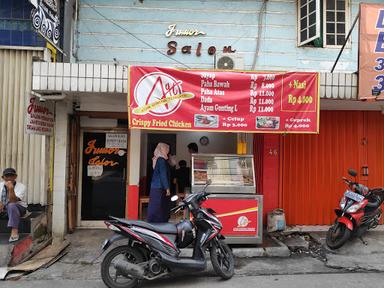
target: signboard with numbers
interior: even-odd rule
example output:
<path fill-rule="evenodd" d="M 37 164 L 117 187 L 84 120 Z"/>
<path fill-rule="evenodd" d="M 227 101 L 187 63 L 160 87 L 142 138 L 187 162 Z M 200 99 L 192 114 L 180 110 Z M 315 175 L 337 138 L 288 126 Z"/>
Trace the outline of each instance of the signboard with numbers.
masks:
<path fill-rule="evenodd" d="M 359 98 L 360 100 L 384 98 L 384 4 L 374 4 L 360 3 L 360 23 L 359 46 Z"/>
<path fill-rule="evenodd" d="M 129 128 L 169 130 L 210 131 L 269 133 L 319 133 L 319 78 L 318 73 L 304 72 L 276 73 L 268 72 L 237 72 L 198 70 L 181 70 L 170 68 L 131 66 L 129 74 L 130 86 L 128 98 L 129 106 Z"/>

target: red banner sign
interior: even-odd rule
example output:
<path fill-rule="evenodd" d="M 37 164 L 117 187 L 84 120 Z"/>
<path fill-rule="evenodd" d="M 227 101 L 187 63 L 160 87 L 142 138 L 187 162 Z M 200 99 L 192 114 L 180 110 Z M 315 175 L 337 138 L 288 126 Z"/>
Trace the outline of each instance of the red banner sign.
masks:
<path fill-rule="evenodd" d="M 367 99 L 384 98 L 384 4 L 374 4 L 360 3 L 360 15 L 359 60 L 359 99 Z"/>
<path fill-rule="evenodd" d="M 230 72 L 199 70 L 181 70 L 169 68 L 131 66 L 129 74 L 130 83 L 129 96 L 129 128 L 172 130 L 211 131 L 270 133 L 319 133 L 319 80 L 318 73 L 304 72 L 287 73 L 257 72 Z"/>
<path fill-rule="evenodd" d="M 204 203 L 204 207 L 208 207 L 213 209 L 216 213 L 216 216 L 219 218 L 223 225 L 223 228 L 221 232 L 224 236 L 257 236 L 259 231 L 258 222 L 258 213 L 259 205 L 258 200 L 254 199 L 216 199 L 210 198 Z"/>

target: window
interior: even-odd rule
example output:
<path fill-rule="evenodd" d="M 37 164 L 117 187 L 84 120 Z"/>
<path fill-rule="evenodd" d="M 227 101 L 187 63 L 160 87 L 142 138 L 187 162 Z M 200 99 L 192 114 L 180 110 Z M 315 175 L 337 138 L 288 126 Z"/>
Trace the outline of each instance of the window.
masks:
<path fill-rule="evenodd" d="M 347 28 L 349 17 L 349 0 L 298 0 L 298 42 L 299 46 L 313 46 L 318 47 L 335 46 L 339 46 L 343 45 L 347 32 Z"/>
<path fill-rule="evenodd" d="M 44 47 L 46 46 L 46 42 L 38 33 L 34 31 L 30 17 L 31 11 L 33 7 L 31 3 L 25 0 L 15 0 L 11 1 L 0 1 L 0 45 L 15 46 L 35 46 Z"/>

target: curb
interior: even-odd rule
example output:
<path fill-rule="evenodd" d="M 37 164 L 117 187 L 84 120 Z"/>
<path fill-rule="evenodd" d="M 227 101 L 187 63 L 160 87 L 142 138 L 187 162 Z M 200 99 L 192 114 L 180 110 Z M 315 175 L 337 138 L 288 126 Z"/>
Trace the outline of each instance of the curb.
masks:
<path fill-rule="evenodd" d="M 233 255 L 237 258 L 248 258 L 271 257 L 290 257 L 291 253 L 288 247 L 283 242 L 272 236 L 270 238 L 279 246 L 269 247 L 233 247 L 232 249 Z M 191 257 L 193 252 L 193 248 L 188 248 L 186 249 L 182 249 L 180 255 L 182 257 Z"/>
<path fill-rule="evenodd" d="M 266 247 L 238 248 L 233 248 L 233 253 L 235 257 L 240 258 L 246 258 L 267 257 L 290 257 L 291 253 L 289 249 L 285 244 L 274 237 L 271 237 L 272 240 L 276 242 L 279 245 L 275 247 Z"/>
<path fill-rule="evenodd" d="M 233 255 L 237 258 L 247 258 L 270 257 L 290 257 L 291 253 L 289 249 L 285 244 L 274 237 L 270 238 L 279 246 L 271 247 L 246 247 L 242 248 L 240 247 L 236 247 L 232 248 Z M 193 252 L 193 248 L 188 248 L 186 249 L 182 249 L 180 255 L 182 257 L 191 257 Z"/>
<path fill-rule="evenodd" d="M 272 257 L 277 257 L 281 258 L 286 257 L 290 257 L 291 253 L 288 247 L 284 244 L 277 240 L 278 241 L 280 246 L 276 247 L 267 247 L 263 248 L 263 247 L 241 248 L 234 248 L 232 249 L 233 255 L 237 258 L 249 258 Z M 183 257 L 191 257 L 192 255 L 193 250 L 192 248 L 189 248 L 181 250 L 180 256 Z"/>

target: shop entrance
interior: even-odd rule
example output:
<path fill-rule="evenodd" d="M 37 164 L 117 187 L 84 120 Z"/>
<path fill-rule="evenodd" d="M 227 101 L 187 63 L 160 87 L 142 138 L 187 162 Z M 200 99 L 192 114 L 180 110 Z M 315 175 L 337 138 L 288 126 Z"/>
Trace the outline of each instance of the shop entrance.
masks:
<path fill-rule="evenodd" d="M 81 183 L 82 190 L 81 197 L 81 221 L 106 220 L 110 214 L 117 217 L 125 217 L 126 191 L 127 159 L 127 147 L 128 137 L 127 133 L 104 131 L 87 131 L 82 134 L 83 143 L 81 149 L 82 162 Z"/>
<path fill-rule="evenodd" d="M 140 157 L 140 178 L 138 214 L 140 219 L 146 219 L 146 212 L 149 199 L 150 185 L 153 171 L 152 162 L 153 153 L 157 144 L 160 142 L 166 143 L 170 145 L 170 153 L 175 155 L 177 166 L 174 168 L 179 169 L 179 161 L 183 160 L 187 163 L 187 167 L 191 169 L 191 155 L 189 152 L 187 147 L 189 143 L 195 143 L 198 145 L 199 153 L 206 154 L 214 153 L 217 154 L 236 154 L 237 148 L 237 135 L 233 133 L 201 132 L 195 132 L 181 131 L 164 133 L 153 131 L 149 131 L 143 130 L 141 133 L 141 140 L 143 144 Z M 172 188 L 176 190 L 176 187 L 170 187 Z M 138 169 L 139 167 L 133 166 Z"/>

